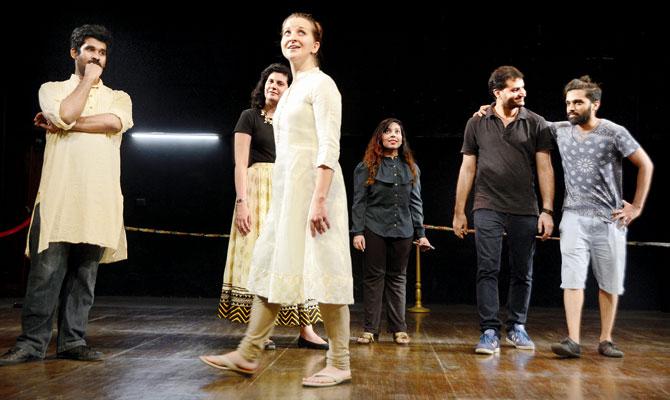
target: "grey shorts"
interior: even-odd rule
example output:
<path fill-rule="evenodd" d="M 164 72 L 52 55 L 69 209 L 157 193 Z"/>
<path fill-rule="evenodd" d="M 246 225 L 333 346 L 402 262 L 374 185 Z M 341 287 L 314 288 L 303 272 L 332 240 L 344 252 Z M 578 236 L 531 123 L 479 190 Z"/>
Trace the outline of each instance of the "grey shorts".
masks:
<path fill-rule="evenodd" d="M 575 213 L 566 211 L 563 215 L 560 225 L 560 245 L 562 257 L 562 263 L 561 276 L 562 280 L 561 289 L 584 289 L 590 261 L 594 275 L 601 289 L 608 293 L 621 295 L 624 291 L 624 279 L 626 259 L 626 242 L 627 228 L 614 223 L 606 223 L 599 218 L 582 216 Z"/>

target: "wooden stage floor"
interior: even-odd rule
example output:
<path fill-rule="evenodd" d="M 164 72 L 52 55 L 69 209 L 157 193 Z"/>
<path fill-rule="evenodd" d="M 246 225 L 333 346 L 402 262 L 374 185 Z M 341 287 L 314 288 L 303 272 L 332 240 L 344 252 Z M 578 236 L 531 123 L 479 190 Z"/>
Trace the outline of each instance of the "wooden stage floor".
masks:
<path fill-rule="evenodd" d="M 273 337 L 278 345 L 277 350 L 264 352 L 261 371 L 250 379 L 210 368 L 197 360 L 199 355 L 224 352 L 235 347 L 243 333 L 245 326 L 222 321 L 215 316 L 216 299 L 113 298 L 98 298 L 92 311 L 88 332 L 88 343 L 107 354 L 105 362 L 89 363 L 54 359 L 53 344 L 46 361 L 0 367 L 0 399 L 365 399 L 526 398 L 587 399 L 600 398 L 670 398 L 670 315 L 659 312 L 619 312 L 614 339 L 626 354 L 624 359 L 608 359 L 597 354 L 598 314 L 596 310 L 585 310 L 583 333 L 583 358 L 570 360 L 557 360 L 548 347 L 565 335 L 563 310 L 531 308 L 528 329 L 537 346 L 537 351 L 522 351 L 504 345 L 499 356 L 474 355 L 473 347 L 478 338 L 476 311 L 473 306 L 433 306 L 430 314 L 408 314 L 409 331 L 413 341 L 408 347 L 395 345 L 388 334 L 383 334 L 379 343 L 367 346 L 351 343 L 353 382 L 330 388 L 302 388 L 300 378 L 321 369 L 326 352 L 297 348 L 297 329 L 277 328 Z M 12 299 L 0 299 L 0 352 L 12 346 L 20 330 L 20 309 L 12 308 Z M 352 339 L 362 331 L 362 313 L 360 305 L 352 306 Z M 315 328 L 324 335 L 323 325 Z"/>

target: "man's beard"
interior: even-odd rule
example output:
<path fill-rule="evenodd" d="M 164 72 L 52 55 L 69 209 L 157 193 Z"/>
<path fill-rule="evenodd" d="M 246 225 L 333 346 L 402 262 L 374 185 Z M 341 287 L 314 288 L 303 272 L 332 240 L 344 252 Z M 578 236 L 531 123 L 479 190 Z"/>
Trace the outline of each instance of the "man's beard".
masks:
<path fill-rule="evenodd" d="M 523 106 L 523 104 L 519 104 L 517 100 L 514 98 L 510 98 L 507 102 L 507 108 L 511 110 L 512 109 L 519 108 Z M 520 101 L 523 103 L 523 97 Z"/>
<path fill-rule="evenodd" d="M 591 107 L 589 107 L 589 109 L 582 114 L 568 114 L 568 118 L 569 122 L 573 125 L 582 125 L 586 123 L 590 120 L 591 116 Z"/>
<path fill-rule="evenodd" d="M 102 67 L 104 72 L 105 67 L 103 66 L 102 65 L 98 59 L 91 59 L 87 62 L 82 61 L 84 60 L 78 60 L 77 62 L 77 66 L 83 76 L 83 74 L 86 68 L 86 65 L 90 63 L 96 64 Z"/>

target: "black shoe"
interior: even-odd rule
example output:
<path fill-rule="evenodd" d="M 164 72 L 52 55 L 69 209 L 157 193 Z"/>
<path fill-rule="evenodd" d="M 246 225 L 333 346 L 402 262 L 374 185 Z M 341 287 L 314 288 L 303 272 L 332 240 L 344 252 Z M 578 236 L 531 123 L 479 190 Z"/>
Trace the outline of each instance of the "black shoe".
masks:
<path fill-rule="evenodd" d="M 312 342 L 305 339 L 301 336 L 299 336 L 298 343 L 298 347 L 301 348 L 305 348 L 321 350 L 327 350 L 329 349 L 329 345 L 330 344 L 326 343 L 321 344 Z"/>
<path fill-rule="evenodd" d="M 66 351 L 57 353 L 57 358 L 62 359 L 68 359 L 80 361 L 103 361 L 103 353 L 97 351 L 86 345 L 82 345 L 73 348 Z"/>
<path fill-rule="evenodd" d="M 562 357 L 569 358 L 577 358 L 581 357 L 581 347 L 578 343 L 574 342 L 571 338 L 568 337 L 559 343 L 555 343 L 551 345 L 551 348 L 554 353 Z"/>
<path fill-rule="evenodd" d="M 617 358 L 621 358 L 625 355 L 622 351 L 618 349 L 614 343 L 610 341 L 603 341 L 599 343 L 598 351 L 602 356 Z"/>
<path fill-rule="evenodd" d="M 0 366 L 13 365 L 28 362 L 36 361 L 40 361 L 44 358 L 36 356 L 21 348 L 17 347 L 13 347 L 1 356 L 0 357 Z"/>
<path fill-rule="evenodd" d="M 276 346 L 275 342 L 270 339 L 268 339 L 264 344 L 264 350 L 276 350 Z"/>

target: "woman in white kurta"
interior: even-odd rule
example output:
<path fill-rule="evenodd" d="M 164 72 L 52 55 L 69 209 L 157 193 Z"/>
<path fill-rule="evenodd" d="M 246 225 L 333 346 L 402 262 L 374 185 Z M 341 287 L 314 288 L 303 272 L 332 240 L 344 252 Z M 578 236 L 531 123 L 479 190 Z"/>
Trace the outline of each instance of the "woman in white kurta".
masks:
<path fill-rule="evenodd" d="M 223 279 L 222 291 L 218 308 L 218 317 L 236 322 L 248 323 L 254 295 L 246 289 L 248 281 L 254 247 L 271 204 L 272 182 L 272 173 L 276 156 L 273 125 L 273 119 L 278 102 L 292 80 L 291 72 L 287 66 L 275 63 L 264 69 L 256 86 L 251 95 L 251 108 L 243 111 L 235 128 L 234 142 L 236 199 Z M 303 303 L 284 305 L 280 311 L 275 325 L 300 326 L 298 347 L 327 350 L 329 345 L 314 332 L 312 324 L 322 321 L 317 301 L 312 298 Z M 276 349 L 275 343 L 269 339 L 265 344 L 265 349 Z"/>
<path fill-rule="evenodd" d="M 251 292 L 268 299 L 269 303 L 294 304 L 300 303 L 307 299 L 316 299 L 321 303 L 348 304 L 353 302 L 351 264 L 349 246 L 347 202 L 342 172 L 338 163 L 341 110 L 340 95 L 332 79 L 316 67 L 300 73 L 287 91 L 285 100 L 280 102 L 275 113 L 275 138 L 277 157 L 273 173 L 273 196 L 266 224 L 262 229 L 254 252 L 248 285 Z M 314 195 L 318 167 L 330 169 L 333 176 L 330 190 L 326 199 L 330 228 L 326 234 L 311 237 L 308 214 L 314 200 Z"/>
<path fill-rule="evenodd" d="M 284 21 L 281 44 L 283 54 L 290 61 L 294 80 L 281 99 L 275 113 L 275 139 L 277 156 L 273 173 L 272 203 L 254 250 L 248 286 L 249 291 L 256 294 L 247 331 L 237 350 L 225 355 L 200 357 L 204 362 L 211 366 L 244 374 L 252 374 L 257 371 L 264 341 L 271 333 L 274 320 L 281 305 L 299 303 L 311 298 L 319 301 L 322 316 L 329 338 L 326 368 L 303 380 L 304 386 L 330 386 L 351 380 L 349 361 L 349 312 L 347 304 L 353 303 L 353 285 L 349 247 L 347 203 L 343 176 L 338 162 L 341 115 L 341 98 L 333 79 L 319 70 L 317 56 L 321 44 L 322 26 L 308 14 L 293 14 Z"/>

